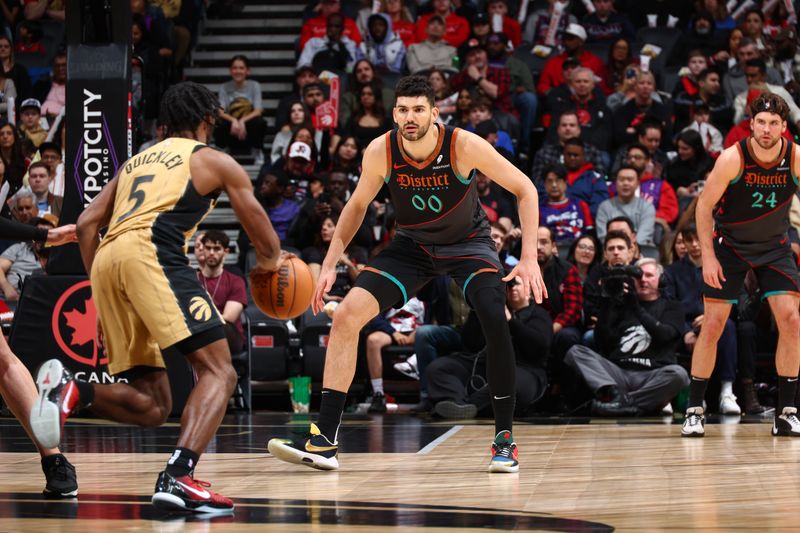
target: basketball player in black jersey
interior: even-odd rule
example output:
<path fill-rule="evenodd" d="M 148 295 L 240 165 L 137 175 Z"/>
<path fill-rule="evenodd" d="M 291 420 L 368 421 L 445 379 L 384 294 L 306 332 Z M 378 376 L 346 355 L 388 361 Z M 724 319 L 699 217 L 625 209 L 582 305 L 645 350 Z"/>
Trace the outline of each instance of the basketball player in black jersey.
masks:
<path fill-rule="evenodd" d="M 751 103 L 751 136 L 722 152 L 709 176 L 697 204 L 696 221 L 702 252 L 704 311 L 702 327 L 693 352 L 690 397 L 682 434 L 686 437 L 702 437 L 704 433 L 704 412 L 703 403 L 707 382 L 714 368 L 717 343 L 731 310 L 731 304 L 736 303 L 747 272 L 752 269 L 757 277 L 762 295 L 769 303 L 779 330 L 776 365 L 779 381 L 779 397 L 772 432 L 775 436 L 800 436 L 800 422 L 796 415 L 795 397 L 800 359 L 800 278 L 788 243 L 789 210 L 800 176 L 800 156 L 797 145 L 781 136 L 787 126 L 788 106 L 780 96 L 764 93 Z"/>
<path fill-rule="evenodd" d="M 337 469 L 338 429 L 347 394 L 354 375 L 359 331 L 380 311 L 402 305 L 433 277 L 449 273 L 459 284 L 480 320 L 488 346 L 487 371 L 495 417 L 495 435 L 489 472 L 516 472 L 519 468 L 516 446 L 511 433 L 515 396 L 514 354 L 506 318 L 504 281 L 520 277 L 526 290 L 532 291 L 538 304 L 546 294 L 536 258 L 536 238 L 538 222 L 538 197 L 532 182 L 480 137 L 466 131 L 437 124 L 438 110 L 434 105 L 434 91 L 423 77 L 407 77 L 398 82 L 393 117 L 398 128 L 372 141 L 364 154 L 362 175 L 353 195 L 344 208 L 324 262 L 312 307 L 316 314 L 324 307 L 322 298 L 334 284 L 336 263 L 362 222 L 368 207 L 385 182 L 389 187 L 396 212 L 398 228 L 396 239 L 363 270 L 354 287 L 337 308 L 328 345 L 318 426 L 312 423 L 310 437 L 294 442 L 273 438 L 268 444 L 269 451 L 281 460 L 326 470 Z M 489 224 L 478 200 L 474 176 L 477 168 L 517 196 L 523 231 L 523 248 L 521 261 L 505 279 L 490 233 Z"/>

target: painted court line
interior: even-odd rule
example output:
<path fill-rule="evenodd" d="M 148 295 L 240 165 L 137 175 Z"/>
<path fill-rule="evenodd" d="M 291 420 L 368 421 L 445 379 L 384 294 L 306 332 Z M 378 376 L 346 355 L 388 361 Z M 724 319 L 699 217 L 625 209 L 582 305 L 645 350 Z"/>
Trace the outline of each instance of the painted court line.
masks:
<path fill-rule="evenodd" d="M 429 453 L 439 445 L 445 441 L 456 433 L 465 426 L 462 425 L 456 425 L 446 432 L 431 442 L 423 448 L 416 453 L 419 455 L 425 455 Z"/>

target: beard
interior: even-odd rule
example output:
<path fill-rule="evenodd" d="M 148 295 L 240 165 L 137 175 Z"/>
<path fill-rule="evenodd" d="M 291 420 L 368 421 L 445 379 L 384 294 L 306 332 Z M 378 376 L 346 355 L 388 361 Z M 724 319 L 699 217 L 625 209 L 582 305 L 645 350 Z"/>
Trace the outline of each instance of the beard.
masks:
<path fill-rule="evenodd" d="M 416 141 L 424 137 L 427 133 L 429 129 L 430 125 L 417 125 L 417 130 L 412 133 L 407 133 L 403 127 L 400 131 L 401 135 L 405 140 L 410 141 Z"/>
<path fill-rule="evenodd" d="M 754 136 L 753 138 L 759 146 L 763 149 L 768 150 L 774 147 L 783 137 L 779 136 L 775 139 L 768 142 L 763 139 L 759 137 Z"/>

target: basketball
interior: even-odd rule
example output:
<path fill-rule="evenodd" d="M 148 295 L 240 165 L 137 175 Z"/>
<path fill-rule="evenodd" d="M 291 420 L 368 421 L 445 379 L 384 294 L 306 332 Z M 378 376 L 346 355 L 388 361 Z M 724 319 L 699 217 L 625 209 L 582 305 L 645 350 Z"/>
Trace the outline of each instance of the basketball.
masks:
<path fill-rule="evenodd" d="M 307 264 L 297 257 L 292 257 L 284 262 L 277 272 L 269 273 L 254 272 L 250 274 L 251 289 L 253 300 L 259 309 L 267 315 L 274 318 L 284 320 L 294 318 L 304 313 L 311 303 L 314 294 L 315 284 L 311 271 Z"/>

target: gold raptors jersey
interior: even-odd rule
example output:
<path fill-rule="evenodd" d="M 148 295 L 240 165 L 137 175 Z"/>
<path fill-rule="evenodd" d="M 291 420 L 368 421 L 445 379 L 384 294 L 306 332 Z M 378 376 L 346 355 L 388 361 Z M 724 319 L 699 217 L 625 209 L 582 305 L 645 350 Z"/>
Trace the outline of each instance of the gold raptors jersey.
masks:
<path fill-rule="evenodd" d="M 205 196 L 199 195 L 191 182 L 190 159 L 193 153 L 206 145 L 194 140 L 181 138 L 169 138 L 138 154 L 127 161 L 119 172 L 113 212 L 106 235 L 101 244 L 101 248 L 116 239 L 120 234 L 133 230 L 151 230 L 154 244 L 160 247 L 171 248 L 174 253 L 177 247 L 184 255 L 187 240 L 194 232 L 199 224 L 214 207 L 218 193 Z"/>

